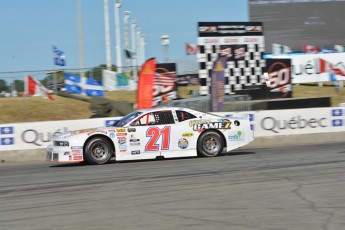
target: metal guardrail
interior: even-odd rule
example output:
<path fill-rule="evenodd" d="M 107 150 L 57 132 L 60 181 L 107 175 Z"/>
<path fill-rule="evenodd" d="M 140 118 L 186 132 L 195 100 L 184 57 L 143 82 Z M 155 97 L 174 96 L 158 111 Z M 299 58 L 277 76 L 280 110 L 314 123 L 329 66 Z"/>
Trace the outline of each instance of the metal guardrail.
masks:
<path fill-rule="evenodd" d="M 182 107 L 191 109 L 204 112 L 209 112 L 211 111 L 210 106 L 211 100 L 211 96 L 209 95 L 207 96 L 199 96 L 186 99 L 168 101 L 168 102 L 161 103 L 160 106 Z M 224 105 L 223 110 L 224 112 L 233 111 L 251 111 L 252 109 L 251 103 L 247 103 L 252 99 L 249 95 L 225 95 L 224 98 Z"/>

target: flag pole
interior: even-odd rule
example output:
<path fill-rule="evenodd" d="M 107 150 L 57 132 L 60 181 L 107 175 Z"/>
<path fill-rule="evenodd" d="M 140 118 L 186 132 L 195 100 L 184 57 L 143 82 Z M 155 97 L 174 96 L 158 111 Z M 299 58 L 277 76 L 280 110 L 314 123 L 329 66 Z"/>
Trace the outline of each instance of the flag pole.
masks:
<path fill-rule="evenodd" d="M 106 52 L 106 65 L 108 70 L 112 70 L 111 57 L 111 51 L 110 38 L 109 19 L 109 15 L 108 0 L 104 0 L 104 11 L 105 29 L 105 34 Z"/>
<path fill-rule="evenodd" d="M 81 0 L 77 0 L 78 16 L 78 25 L 79 43 L 79 51 L 80 57 L 79 55 L 80 63 L 80 76 L 84 78 L 85 78 L 84 67 L 84 57 L 83 42 L 83 38 L 82 23 L 82 19 L 81 4 Z"/>
<path fill-rule="evenodd" d="M 116 0 L 115 3 L 114 11 L 115 23 L 116 42 L 116 46 L 117 66 L 117 71 L 118 73 L 122 73 L 122 62 L 121 49 L 120 24 L 119 8 L 121 7 L 121 0 Z"/>

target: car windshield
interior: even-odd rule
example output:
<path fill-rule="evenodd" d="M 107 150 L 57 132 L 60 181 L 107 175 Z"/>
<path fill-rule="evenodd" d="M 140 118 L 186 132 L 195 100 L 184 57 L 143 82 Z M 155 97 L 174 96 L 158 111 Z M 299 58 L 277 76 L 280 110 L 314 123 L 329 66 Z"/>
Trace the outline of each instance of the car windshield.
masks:
<path fill-rule="evenodd" d="M 128 123 L 135 118 L 141 115 L 144 112 L 136 111 L 134 112 L 133 112 L 127 115 L 116 122 L 115 122 L 113 126 L 116 127 L 122 127 Z"/>

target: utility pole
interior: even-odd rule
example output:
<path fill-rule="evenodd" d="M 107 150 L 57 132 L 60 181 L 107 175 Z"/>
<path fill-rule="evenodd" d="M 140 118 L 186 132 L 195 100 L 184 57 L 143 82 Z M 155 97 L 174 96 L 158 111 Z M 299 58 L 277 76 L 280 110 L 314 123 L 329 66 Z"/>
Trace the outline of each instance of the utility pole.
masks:
<path fill-rule="evenodd" d="M 79 50 L 80 68 L 80 75 L 81 77 L 85 77 L 84 68 L 84 58 L 83 41 L 83 37 L 82 20 L 81 2 L 81 0 L 77 0 L 78 6 L 78 25 L 79 43 Z"/>
<path fill-rule="evenodd" d="M 120 20 L 119 9 L 121 6 L 121 0 L 115 0 L 115 6 L 114 10 L 115 24 L 116 42 L 116 46 L 117 62 L 117 71 L 118 73 L 122 73 L 122 63 L 121 48 L 121 44 L 120 27 Z"/>
<path fill-rule="evenodd" d="M 108 0 L 104 0 L 104 11 L 105 29 L 105 36 L 106 54 L 106 65 L 108 70 L 110 70 L 112 69 L 111 56 L 111 49 L 110 38 L 109 17 L 109 13 Z"/>

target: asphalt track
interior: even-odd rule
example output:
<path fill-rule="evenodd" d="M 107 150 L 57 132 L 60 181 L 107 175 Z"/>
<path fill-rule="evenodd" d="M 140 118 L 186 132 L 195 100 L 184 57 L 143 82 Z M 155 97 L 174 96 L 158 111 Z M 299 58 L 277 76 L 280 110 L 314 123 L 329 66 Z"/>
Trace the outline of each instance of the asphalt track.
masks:
<path fill-rule="evenodd" d="M 198 158 L 116 163 L 100 166 L 86 166 L 78 164 L 68 164 L 53 166 L 49 163 L 43 162 L 32 164 L 0 164 L 0 229 L 30 229 L 34 230 L 49 229 L 182 229 L 298 229 L 316 230 L 321 229 L 345 229 L 345 143 L 340 144 L 248 150 L 237 150 L 216 158 Z"/>

